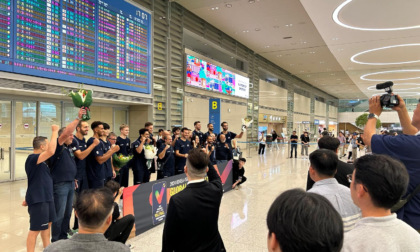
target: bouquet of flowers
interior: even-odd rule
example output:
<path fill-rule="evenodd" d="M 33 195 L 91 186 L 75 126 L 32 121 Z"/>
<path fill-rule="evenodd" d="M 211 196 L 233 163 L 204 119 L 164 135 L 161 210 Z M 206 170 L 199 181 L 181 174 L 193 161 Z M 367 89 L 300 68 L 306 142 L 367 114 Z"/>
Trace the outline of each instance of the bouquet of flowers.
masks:
<path fill-rule="evenodd" d="M 253 121 L 253 119 L 249 117 L 245 118 L 243 118 L 242 121 L 242 131 L 246 131 L 246 127 L 247 129 L 251 124 Z"/>
<path fill-rule="evenodd" d="M 147 164 L 148 169 L 150 169 L 152 165 L 152 162 L 154 158 L 155 157 L 157 152 L 157 148 L 152 145 L 145 145 L 144 148 L 144 153 L 145 157 L 147 160 L 146 164 Z"/>
<path fill-rule="evenodd" d="M 92 103 L 92 90 L 89 90 L 79 89 L 78 92 L 70 91 L 68 95 L 69 96 L 71 97 L 74 105 L 79 108 L 83 108 L 86 110 L 86 114 L 82 116 L 82 120 L 87 122 L 90 118 L 90 110 L 89 108 Z"/>
<path fill-rule="evenodd" d="M 118 154 L 114 153 L 112 157 L 113 166 L 116 168 L 116 172 L 118 173 L 120 169 L 121 168 L 127 164 L 133 157 L 133 155 L 124 156 L 123 154 L 116 155 Z"/>

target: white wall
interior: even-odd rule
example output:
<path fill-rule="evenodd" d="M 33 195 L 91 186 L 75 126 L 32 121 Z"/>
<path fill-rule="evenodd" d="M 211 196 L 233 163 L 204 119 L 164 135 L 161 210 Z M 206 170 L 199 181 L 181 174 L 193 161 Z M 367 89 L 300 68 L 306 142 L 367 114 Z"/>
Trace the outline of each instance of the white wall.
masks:
<path fill-rule="evenodd" d="M 287 109 L 287 90 L 271 83 L 265 82 L 267 81 L 260 80 L 259 82 L 260 86 L 259 95 L 259 105 L 273 108 L 286 109 Z M 260 112 L 261 114 L 261 109 Z"/>
<path fill-rule="evenodd" d="M 310 114 L 310 98 L 294 93 L 294 112 L 298 112 Z"/>
<path fill-rule="evenodd" d="M 315 100 L 315 115 L 324 116 L 326 116 L 326 103 Z"/>

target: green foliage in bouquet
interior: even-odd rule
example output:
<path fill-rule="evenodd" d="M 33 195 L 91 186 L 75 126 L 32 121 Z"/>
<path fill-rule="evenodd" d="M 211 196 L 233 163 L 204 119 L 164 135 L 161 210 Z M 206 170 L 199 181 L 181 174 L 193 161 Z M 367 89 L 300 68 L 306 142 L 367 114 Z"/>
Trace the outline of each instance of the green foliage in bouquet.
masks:
<path fill-rule="evenodd" d="M 71 97 L 74 105 L 79 108 L 84 108 L 86 111 L 86 113 L 82 118 L 83 121 L 88 121 L 90 118 L 90 111 L 89 107 L 91 106 L 93 100 L 92 99 L 92 90 L 88 90 L 81 89 L 80 88 L 78 92 L 70 91 L 68 95 L 69 96 Z"/>

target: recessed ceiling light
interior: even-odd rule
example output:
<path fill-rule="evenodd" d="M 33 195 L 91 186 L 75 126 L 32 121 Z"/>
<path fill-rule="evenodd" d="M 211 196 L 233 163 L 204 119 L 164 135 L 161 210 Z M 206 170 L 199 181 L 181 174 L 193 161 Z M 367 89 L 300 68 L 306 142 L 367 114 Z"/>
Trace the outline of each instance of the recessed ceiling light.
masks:
<path fill-rule="evenodd" d="M 225 5 L 225 7 L 230 8 L 232 7 L 232 4 L 228 3 Z"/>
<path fill-rule="evenodd" d="M 402 30 L 415 29 L 420 28 L 420 25 L 411 26 L 392 28 L 367 28 L 351 26 L 343 23 L 343 22 L 340 21 L 339 17 L 338 17 L 341 10 L 347 5 L 353 1 L 354 0 L 347 0 L 344 2 L 335 9 L 333 13 L 333 18 L 334 22 L 343 27 L 351 29 L 367 31 L 391 31 Z"/>
<path fill-rule="evenodd" d="M 255 28 L 255 31 L 260 31 L 262 29 L 258 28 Z"/>
<path fill-rule="evenodd" d="M 292 27 L 294 25 L 292 24 L 287 24 L 284 26 L 288 27 Z"/>
<path fill-rule="evenodd" d="M 359 56 L 370 52 L 388 49 L 391 48 L 401 47 L 416 46 L 420 46 L 420 44 L 419 43 L 415 43 L 413 44 L 403 44 L 390 46 L 382 47 L 377 48 L 364 51 L 358 53 L 352 56 L 351 59 L 352 62 L 360 64 L 373 65 L 391 65 L 404 64 L 415 63 L 420 62 L 420 60 L 409 61 L 397 62 L 377 63 L 372 62 L 372 63 L 367 62 L 363 62 L 355 60 L 355 58 Z"/>
<path fill-rule="evenodd" d="M 251 4 L 255 3 L 255 0 L 249 0 L 248 3 Z"/>
<path fill-rule="evenodd" d="M 242 32 L 244 33 L 248 33 L 250 31 L 248 30 L 243 30 Z"/>
<path fill-rule="evenodd" d="M 366 78 L 367 76 L 383 74 L 406 72 L 420 72 L 420 69 L 408 69 L 406 70 L 394 70 L 377 72 L 366 74 L 361 76 L 360 79 L 370 81 L 396 81 L 405 80 L 420 79 L 420 75 L 419 77 L 408 78 L 396 79 L 372 79 Z"/>
<path fill-rule="evenodd" d="M 217 10 L 220 8 L 216 7 L 212 7 L 211 10 L 214 10 L 212 11 Z"/>
<path fill-rule="evenodd" d="M 268 45 L 266 45 L 265 48 L 270 48 L 270 46 Z"/>

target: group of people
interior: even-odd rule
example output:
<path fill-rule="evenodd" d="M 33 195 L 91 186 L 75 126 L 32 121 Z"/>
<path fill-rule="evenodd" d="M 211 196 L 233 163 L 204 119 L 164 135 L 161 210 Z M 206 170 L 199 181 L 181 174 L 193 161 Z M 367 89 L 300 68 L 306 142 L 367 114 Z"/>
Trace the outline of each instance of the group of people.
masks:
<path fill-rule="evenodd" d="M 157 179 L 184 173 L 186 169 L 187 159 L 190 151 L 196 149 L 206 154 L 214 170 L 218 173 L 217 160 L 231 160 L 236 146 L 236 138 L 241 138 L 244 132 L 236 134 L 228 130 L 228 122 L 221 123 L 223 130 L 218 135 L 213 131 L 214 127 L 210 122 L 207 126 L 208 130 L 206 133 L 201 132 L 201 122 L 194 122 L 194 130 L 175 127 L 171 131 L 159 130 L 159 136 L 153 137 L 153 123 L 147 122 L 143 128 L 139 130 L 139 137 L 132 143 L 129 138 L 129 126 L 124 124 L 119 127 L 120 132 L 119 136 L 110 131 L 110 127 L 106 122 L 95 121 L 90 124 L 80 119 L 87 112 L 81 108 L 76 119 L 64 128 L 60 129 L 57 125 L 52 125 L 52 135 L 50 140 L 41 136 L 34 138 L 33 143 L 34 152 L 28 156 L 25 166 L 28 179 L 28 188 L 23 205 L 28 207 L 30 218 L 30 229 L 27 240 L 28 251 L 34 251 L 37 236 L 40 232 L 45 247 L 49 246 L 51 233 L 51 242 L 65 239 L 79 231 L 81 221 L 75 207 L 75 221 L 72 229 L 70 229 L 70 219 L 72 214 L 74 194 L 81 195 L 84 191 L 105 188 L 110 189 L 115 199 L 111 224 L 104 236 L 109 240 L 125 243 L 134 224 L 134 217 L 130 215 L 120 218 L 118 204 L 122 194 L 123 188 L 128 186 L 129 174 L 129 168 L 133 173 L 133 184 L 149 183 L 151 173 L 157 171 Z M 245 182 L 244 171 L 245 158 L 238 158 L 234 165 L 233 184 L 234 188 Z M 121 167 L 114 165 L 113 158 L 121 157 L 133 157 L 127 164 Z M 151 160 L 146 159 L 145 149 L 151 149 L 156 157 Z M 94 135 L 86 140 L 90 125 Z"/>
<path fill-rule="evenodd" d="M 403 100 L 398 96 L 400 104 L 394 108 L 398 113 L 404 134 L 396 136 L 375 134 L 376 120 L 382 111 L 379 97 L 372 97 L 369 103 L 370 115 L 362 137 L 363 142 L 371 147 L 373 154 L 361 156 L 351 164 L 339 160 L 342 143 L 339 138 L 324 135 L 318 142 L 319 149 L 309 155 L 310 166 L 308 172 L 307 193 L 301 189 L 292 189 L 282 193 L 272 204 L 267 215 L 268 236 L 267 246 L 270 251 L 418 251 L 420 247 L 420 217 L 419 172 L 420 157 L 416 151 L 420 143 L 420 102 L 411 121 Z M 79 195 L 74 206 L 79 225 L 79 232 L 69 240 L 55 242 L 47 247 L 45 251 L 62 251 L 86 249 L 108 251 L 129 251 L 128 247 L 114 241 L 121 239 L 122 229 L 117 232 L 109 230 L 113 222 L 120 219 L 117 204 L 121 196 L 122 189 L 112 178 L 116 178 L 115 170 L 106 172 L 107 163 L 110 155 L 121 150 L 121 143 L 107 147 L 102 140 L 103 123 L 92 123 L 94 137 L 88 140 L 84 150 L 72 149 L 73 131 L 77 128 L 76 139 L 86 125 L 78 119 L 85 113 L 80 109 L 78 118 L 60 132 L 57 125 L 52 126 L 53 133 L 50 141 L 44 137 L 35 137 L 34 142 L 34 153 L 27 158 L 28 189 L 25 203 L 29 208 L 31 229 L 28 235 L 28 248 L 34 247 L 36 237 L 40 232 L 45 248 L 49 243 L 49 226 L 53 226 L 53 241 L 58 241 L 69 222 L 66 215 L 59 220 L 60 211 L 67 213 L 67 204 L 62 211 L 61 205 L 72 197 L 75 184 L 86 179 L 89 188 Z M 213 151 L 217 149 L 209 146 L 215 138 L 210 131 L 206 141 L 201 141 L 200 127 L 196 121 L 195 130 L 191 135 L 187 128 L 179 129 L 182 134 L 162 132 L 158 155 L 163 160 L 171 148 L 184 159 L 182 171 L 179 164 L 174 166 L 174 172 L 184 172 L 189 182 L 185 189 L 171 197 L 168 207 L 162 241 L 162 251 L 225 251 L 225 247 L 217 225 L 223 189 L 217 169 L 211 160 Z M 144 146 L 155 140 L 148 128 L 139 130 L 140 136 L 131 146 L 140 156 Z M 221 145 L 231 153 L 236 135 L 228 130 L 227 123 L 222 123 L 223 132 L 216 137 Z M 76 177 L 78 170 L 73 155 L 81 161 L 87 158 L 85 178 Z M 234 181 L 234 187 L 244 181 L 242 172 L 236 175 L 243 180 Z M 242 159 L 236 165 L 242 170 L 246 160 Z M 100 179 L 91 187 L 92 178 Z M 121 126 L 121 135 L 129 129 Z M 102 173 L 95 169 L 104 164 Z M 90 166 L 94 159 L 98 162 L 95 166 Z M 67 193 L 68 199 L 61 198 Z M 120 169 L 120 181 L 123 174 Z M 131 145 L 127 140 L 125 146 Z"/>

